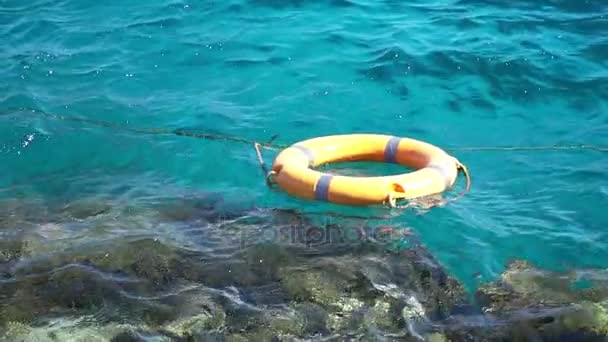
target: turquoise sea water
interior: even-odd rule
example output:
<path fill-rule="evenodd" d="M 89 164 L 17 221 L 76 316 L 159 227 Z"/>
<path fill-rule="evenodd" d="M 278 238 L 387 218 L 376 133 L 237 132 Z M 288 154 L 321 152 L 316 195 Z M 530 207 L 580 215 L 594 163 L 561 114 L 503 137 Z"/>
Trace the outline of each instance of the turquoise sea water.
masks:
<path fill-rule="evenodd" d="M 104 2 L 84 0 L 0 1 L 0 166 L 0 191 L 6 216 L 25 211 L 24 217 L 51 217 L 55 209 L 83 200 L 101 202 L 114 213 L 127 208 L 145 208 L 176 198 L 215 195 L 227 212 L 256 207 L 339 212 L 362 215 L 394 215 L 389 223 L 411 229 L 448 272 L 472 289 L 481 281 L 496 279 L 510 260 L 524 259 L 546 269 L 565 270 L 608 267 L 608 153 L 591 150 L 499 151 L 464 151 L 460 147 L 575 145 L 608 145 L 608 5 L 605 1 L 551 0 L 534 1 L 454 0 L 426 1 L 317 0 L 143 1 Z M 298 200 L 267 188 L 251 144 L 139 133 L 89 122 L 62 120 L 57 115 L 101 121 L 124 127 L 208 132 L 264 141 L 279 133 L 276 143 L 287 144 L 326 134 L 369 132 L 417 138 L 445 148 L 469 167 L 473 181 L 471 191 L 457 202 L 422 213 L 375 208 L 356 209 Z M 51 250 L 119 237 L 144 236 L 174 239 L 188 248 L 204 248 L 172 231 L 140 220 L 119 222 L 103 232 L 88 225 L 68 225 L 47 240 Z M 32 225 L 45 219 L 29 219 L 27 229 L 39 229 Z M 268 164 L 277 151 L 263 151 Z"/>

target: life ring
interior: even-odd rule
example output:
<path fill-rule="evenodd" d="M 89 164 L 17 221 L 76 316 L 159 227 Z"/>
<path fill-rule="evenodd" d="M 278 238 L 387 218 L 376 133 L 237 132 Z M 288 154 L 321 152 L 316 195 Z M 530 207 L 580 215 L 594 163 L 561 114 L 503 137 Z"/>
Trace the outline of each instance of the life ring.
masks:
<path fill-rule="evenodd" d="M 277 155 L 268 176 L 288 194 L 304 199 L 324 201 L 353 206 L 389 203 L 393 205 L 400 199 L 411 199 L 444 192 L 455 184 L 459 170 L 462 166 L 458 160 L 436 146 L 418 140 L 387 135 L 369 134 L 350 134 L 319 137 L 301 141 L 286 148 Z M 318 166 L 330 163 L 347 161 L 370 161 L 396 163 L 414 169 L 415 171 L 397 175 L 358 177 L 328 174 L 312 169 Z"/>

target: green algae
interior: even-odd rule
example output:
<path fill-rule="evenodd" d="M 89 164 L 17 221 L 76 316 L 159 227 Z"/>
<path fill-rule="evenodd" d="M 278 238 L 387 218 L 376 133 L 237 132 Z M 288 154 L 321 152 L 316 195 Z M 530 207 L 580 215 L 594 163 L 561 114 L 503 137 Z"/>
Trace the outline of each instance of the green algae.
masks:
<path fill-rule="evenodd" d="M 241 230 L 251 230 L 252 235 L 288 221 L 297 223 L 293 230 L 298 239 L 277 241 L 230 239 L 223 256 L 181 247 L 172 239 L 136 235 L 102 241 L 81 241 L 65 244 L 65 224 L 108 228 L 113 218 L 103 204 L 84 201 L 62 208 L 64 220 L 38 224 L 40 231 L 18 230 L 0 243 L 0 325 L 4 340 L 58 340 L 140 341 L 147 338 L 159 341 L 202 341 L 215 340 L 290 341 L 341 336 L 357 340 L 385 339 L 411 341 L 419 337 L 432 341 L 487 340 L 525 340 L 535 336 L 554 340 L 568 336 L 608 336 L 607 292 L 605 277 L 590 270 L 583 275 L 593 284 L 579 290 L 576 285 L 582 276 L 576 272 L 562 273 L 542 271 L 523 261 L 512 262 L 497 281 L 480 286 L 471 302 L 461 283 L 449 275 L 424 247 L 410 243 L 404 250 L 373 240 L 313 244 L 304 237 L 307 230 L 321 228 L 292 213 L 279 213 L 280 218 L 220 222 L 195 228 L 216 229 L 218 234 L 232 234 Z M 217 210 L 198 202 L 177 216 L 164 215 L 162 219 L 187 228 L 190 223 L 177 222 L 181 219 L 193 220 L 199 212 L 211 212 L 210 222 L 217 218 Z M 333 223 L 326 231 L 339 237 L 344 227 Z M 54 328 L 50 323 L 58 318 L 71 322 Z M 137 214 L 120 219 L 139 220 Z M 88 322 L 78 321 L 78 317 L 89 317 Z M 46 241 L 58 241 L 50 246 Z M 28 219 L 36 221 L 29 213 Z"/>
<path fill-rule="evenodd" d="M 11 322 L 5 325 L 4 334 L 0 333 L 0 341 L 7 342 L 29 342 L 33 341 L 40 342 L 102 342 L 116 341 L 117 337 L 130 335 L 137 336 L 137 328 L 127 324 L 111 324 L 103 325 L 83 323 L 82 320 L 67 320 L 54 322 L 53 326 L 39 327 L 32 327 L 22 323 Z M 164 341 L 170 341 L 168 338 Z"/>
<path fill-rule="evenodd" d="M 310 302 L 319 304 L 324 306 L 328 306 L 336 302 L 338 298 L 340 285 L 332 281 L 331 276 L 327 273 L 309 270 L 303 270 L 299 271 L 295 270 L 285 269 L 280 276 L 281 282 L 287 292 L 294 300 L 302 302 Z"/>

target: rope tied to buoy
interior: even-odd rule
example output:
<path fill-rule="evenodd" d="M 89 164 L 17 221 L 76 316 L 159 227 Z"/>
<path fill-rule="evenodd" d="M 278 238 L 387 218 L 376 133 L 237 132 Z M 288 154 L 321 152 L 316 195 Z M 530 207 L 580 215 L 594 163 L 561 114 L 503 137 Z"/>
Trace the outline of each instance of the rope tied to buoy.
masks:
<path fill-rule="evenodd" d="M 254 142 L 254 147 L 259 164 L 265 177 L 266 183 L 270 188 L 278 184 L 273 180 L 277 173 L 273 170 L 268 170 L 268 169 L 262 155 L 261 150 L 263 146 L 259 142 Z M 471 185 L 471 178 L 467 167 L 457 159 L 452 157 L 455 163 L 458 173 L 463 173 L 466 180 L 466 184 L 464 190 L 460 192 L 457 196 L 444 200 L 443 203 L 453 202 L 457 201 L 470 191 Z M 404 205 L 398 205 L 397 202 L 399 199 L 395 191 L 389 191 L 387 202 L 391 208 L 404 209 L 414 206 L 411 201 Z"/>
<path fill-rule="evenodd" d="M 261 149 L 278 150 L 288 147 L 288 145 L 274 142 L 279 135 L 275 133 L 268 142 L 259 142 L 253 139 L 220 133 L 195 131 L 195 130 L 130 127 L 124 124 L 107 121 L 91 119 L 75 116 L 50 113 L 40 109 L 29 107 L 14 107 L 10 108 L 0 109 L 0 116 L 18 114 L 32 115 L 48 119 L 96 126 L 104 128 L 124 131 L 132 133 L 148 135 L 170 135 L 210 140 L 221 140 L 255 145 L 257 156 L 265 176 L 266 183 L 270 186 L 277 185 L 273 178 L 277 175 L 273 170 L 268 171 L 261 155 Z M 514 152 L 569 151 L 573 152 L 582 151 L 590 151 L 602 153 L 608 153 L 608 146 L 588 144 L 572 144 L 566 145 L 520 146 L 484 146 L 462 147 L 446 147 L 445 151 L 460 152 Z M 467 184 L 464 190 L 458 195 L 453 198 L 445 200 L 447 202 L 453 202 L 461 198 L 470 190 L 471 180 L 467 169 L 463 164 L 458 163 L 459 171 L 465 175 Z M 399 207 L 395 200 L 395 208 Z M 409 207 L 409 204 L 402 207 Z"/>
<path fill-rule="evenodd" d="M 458 171 L 462 173 L 465 177 L 466 182 L 465 187 L 457 196 L 450 198 L 445 199 L 441 202 L 445 203 L 454 202 L 462 198 L 465 194 L 469 192 L 471 187 L 471 179 L 470 174 L 466 166 L 462 163 L 456 159 L 455 160 Z M 397 204 L 398 199 L 393 191 L 389 193 L 389 197 L 387 201 L 391 208 L 400 209 L 406 209 L 414 206 L 413 202 L 409 202 L 405 204 L 401 205 Z"/>
<path fill-rule="evenodd" d="M 180 129 L 145 128 L 129 127 L 122 124 L 99 120 L 89 119 L 76 116 L 55 114 L 38 109 L 29 107 L 15 107 L 0 110 L 0 116 L 14 114 L 26 114 L 44 117 L 48 119 L 92 125 L 100 127 L 130 132 L 140 134 L 163 135 L 172 135 L 210 140 L 222 140 L 250 144 L 259 144 L 260 148 L 271 150 L 279 150 L 288 147 L 288 145 L 273 142 L 280 136 L 277 134 L 273 135 L 269 142 L 261 143 L 256 140 L 227 134 L 195 131 Z M 569 145 L 520 146 L 488 146 L 456 147 L 446 147 L 444 150 L 454 152 L 525 152 L 534 151 L 538 152 L 543 151 L 579 151 L 586 150 L 604 153 L 608 153 L 608 145 L 578 144 L 571 144 Z"/>
<path fill-rule="evenodd" d="M 262 170 L 265 175 L 265 179 L 267 184 L 270 188 L 277 184 L 276 183 L 273 178 L 276 174 L 277 173 L 273 170 L 268 170 L 264 161 L 260 150 L 262 146 L 259 142 L 254 142 L 254 146 L 258 160 L 260 164 Z"/>
<path fill-rule="evenodd" d="M 463 197 L 466 193 L 470 191 L 471 185 L 471 179 L 470 174 L 466 166 L 462 163 L 459 160 L 455 159 L 457 167 L 460 173 L 461 171 L 465 177 L 466 182 L 465 189 L 460 193 L 456 196 L 447 200 L 449 202 L 453 202 L 458 200 Z"/>

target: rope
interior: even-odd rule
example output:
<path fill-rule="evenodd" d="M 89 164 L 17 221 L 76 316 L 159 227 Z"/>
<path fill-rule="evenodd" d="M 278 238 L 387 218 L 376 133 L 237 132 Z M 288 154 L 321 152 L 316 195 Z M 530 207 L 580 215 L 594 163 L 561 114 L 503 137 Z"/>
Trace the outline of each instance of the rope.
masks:
<path fill-rule="evenodd" d="M 466 152 L 481 152 L 486 151 L 490 152 L 497 151 L 514 151 L 512 152 L 520 151 L 552 151 L 575 150 L 591 150 L 601 152 L 608 152 L 608 146 L 593 145 L 583 144 L 577 145 L 557 145 L 535 146 L 510 146 L 478 147 L 458 147 L 446 148 L 447 151 Z"/>
<path fill-rule="evenodd" d="M 266 182 L 268 186 L 271 186 L 275 184 L 275 183 L 272 178 L 277 174 L 274 170 L 268 171 L 260 151 L 261 145 L 257 142 L 254 143 L 254 149 L 255 147 L 257 157 L 263 172 L 266 176 Z"/>
<path fill-rule="evenodd" d="M 464 190 L 459 194 L 455 197 L 448 199 L 447 202 L 453 202 L 461 198 L 470 190 L 471 184 L 471 179 L 470 175 L 466 166 L 457 160 L 456 161 L 458 170 L 463 172 L 465 176 L 466 180 L 466 185 Z"/>
<path fill-rule="evenodd" d="M 466 181 L 465 189 L 456 196 L 452 198 L 445 199 L 436 204 L 432 205 L 434 206 L 438 204 L 443 204 L 456 201 L 463 197 L 466 193 L 470 191 L 471 185 L 471 179 L 470 175 L 466 166 L 459 161 L 455 160 L 458 171 L 463 173 L 465 177 Z M 397 199 L 394 192 L 389 193 L 388 203 L 391 208 L 400 209 L 405 209 L 416 206 L 412 201 L 402 205 L 397 205 Z"/>
<path fill-rule="evenodd" d="M 135 133 L 143 134 L 164 135 L 172 135 L 212 140 L 219 140 L 230 141 L 248 144 L 258 144 L 260 148 L 271 150 L 279 150 L 288 147 L 288 145 L 273 142 L 280 136 L 277 134 L 273 135 L 269 141 L 265 143 L 259 143 L 254 140 L 241 137 L 217 133 L 189 131 L 180 129 L 171 130 L 169 129 L 144 128 L 135 128 L 127 127 L 123 125 L 105 121 L 89 119 L 73 116 L 67 116 L 49 113 L 41 110 L 32 108 L 21 107 L 19 108 L 10 108 L 3 111 L 0 115 L 5 115 L 17 113 L 32 113 L 52 119 L 71 122 L 83 123 Z M 608 153 L 608 146 L 585 144 L 577 145 L 556 145 L 534 146 L 493 146 L 461 147 L 451 147 L 445 148 L 446 151 L 459 152 L 493 152 L 508 151 L 512 152 L 539 151 L 571 151 L 590 150 L 604 153 Z"/>
<path fill-rule="evenodd" d="M 13 108 L 4 111 L 1 115 L 13 114 L 18 112 L 25 113 L 30 113 L 56 120 L 71 122 L 82 123 L 134 133 L 156 135 L 172 135 L 210 140 L 219 140 L 230 141 L 249 144 L 254 144 L 258 142 L 253 140 L 241 137 L 224 134 L 204 132 L 189 131 L 181 129 L 169 130 L 171 129 L 145 128 L 134 128 L 115 123 L 105 121 L 89 119 L 73 116 L 67 116 L 45 112 L 41 110 L 30 108 Z M 287 147 L 287 145 L 275 144 L 274 140 L 280 135 L 276 134 L 271 137 L 270 142 L 264 143 L 258 143 L 261 147 L 269 149 L 279 149 Z"/>
<path fill-rule="evenodd" d="M 75 116 L 68 116 L 50 113 L 37 109 L 25 107 L 11 108 L 3 110 L 0 115 L 8 115 L 18 113 L 28 113 L 46 117 L 46 118 L 63 121 L 81 123 L 139 134 L 164 135 L 173 135 L 183 137 L 187 137 L 210 140 L 218 140 L 229 141 L 247 144 L 253 144 L 260 166 L 266 177 L 266 183 L 270 186 L 275 185 L 273 178 L 277 173 L 272 170 L 269 171 L 263 159 L 261 152 L 262 148 L 270 150 L 280 150 L 288 147 L 288 145 L 275 143 L 280 134 L 273 135 L 269 141 L 265 143 L 261 143 L 254 140 L 242 137 L 216 133 L 191 131 L 180 129 L 136 128 L 106 121 L 88 119 Z M 445 148 L 446 151 L 459 152 L 493 152 L 508 151 L 512 152 L 539 151 L 574 151 L 589 150 L 604 153 L 608 152 L 608 146 L 584 144 L 577 145 L 556 145 L 534 146 L 493 146 L 461 147 L 451 147 Z M 445 202 L 453 202 L 461 198 L 470 190 L 471 184 L 471 178 L 466 166 L 456 160 L 458 169 L 465 175 L 466 181 L 465 189 L 455 197 L 445 200 Z M 397 199 L 391 194 L 389 197 L 389 205 L 394 208 L 405 209 L 414 206 L 413 202 L 402 205 L 397 205 Z M 344 215 L 336 214 L 336 216 L 344 217 Z"/>
<path fill-rule="evenodd" d="M 254 144 L 254 149 L 255 147 L 257 157 L 263 172 L 265 173 L 263 174 L 268 174 L 268 171 L 260 151 L 260 144 L 256 142 Z"/>

